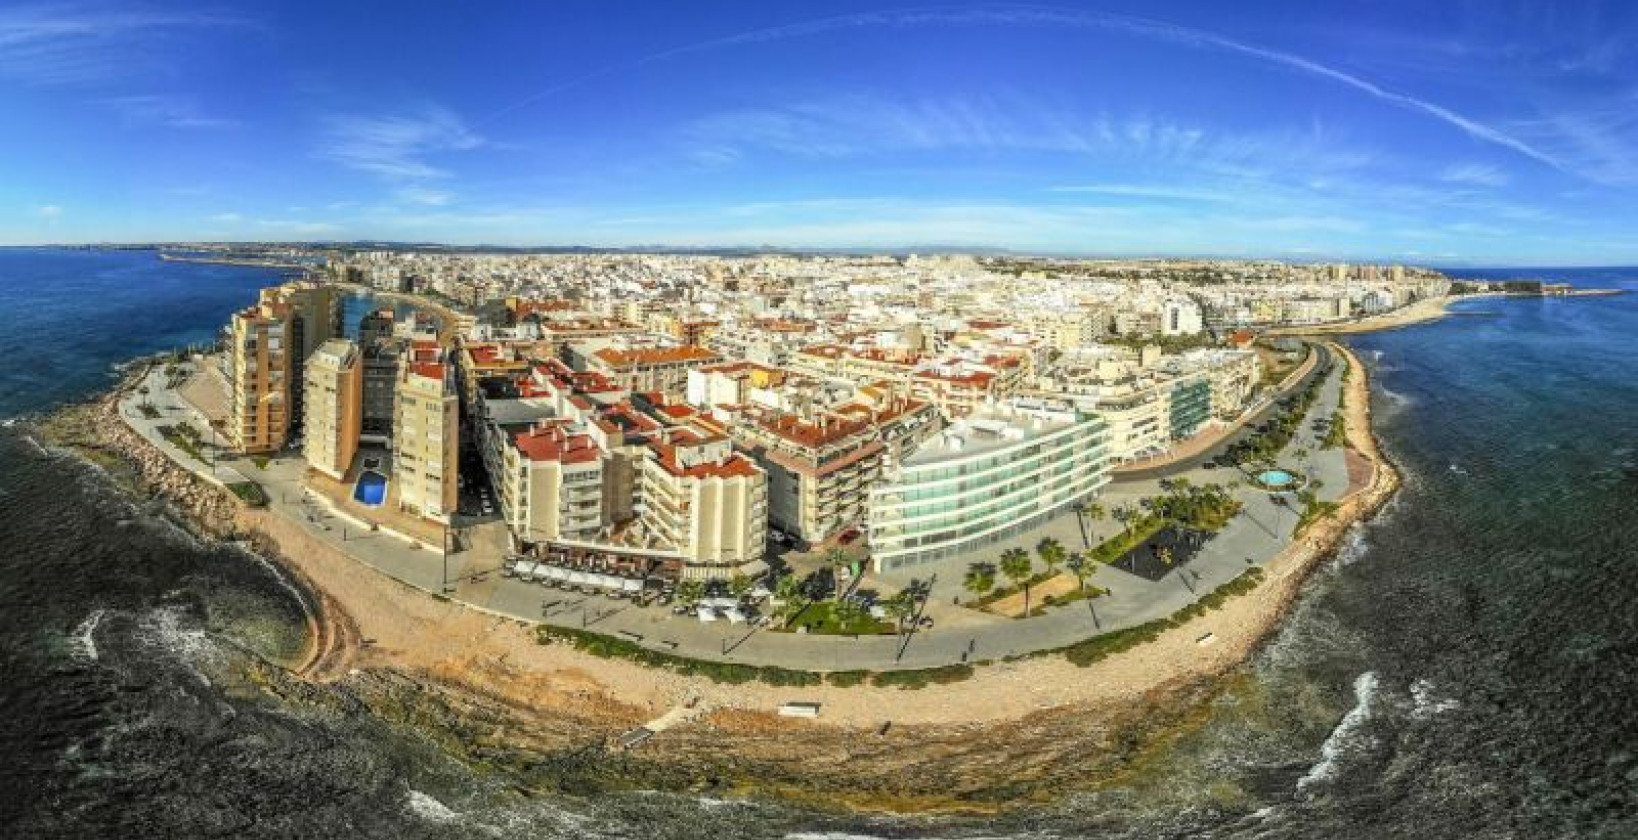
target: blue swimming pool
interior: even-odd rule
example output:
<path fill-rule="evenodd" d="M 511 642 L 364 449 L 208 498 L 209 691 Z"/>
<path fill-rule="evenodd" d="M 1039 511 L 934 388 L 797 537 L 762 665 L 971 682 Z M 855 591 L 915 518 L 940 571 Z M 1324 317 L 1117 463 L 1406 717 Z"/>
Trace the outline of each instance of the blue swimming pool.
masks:
<path fill-rule="evenodd" d="M 1295 481 L 1295 476 L 1283 470 L 1271 469 L 1259 473 L 1256 477 L 1259 482 L 1265 486 L 1273 488 L 1288 486 Z"/>
<path fill-rule="evenodd" d="M 372 507 L 381 505 L 385 499 L 387 478 L 380 473 L 372 471 L 364 471 L 356 482 L 354 498 L 361 503 Z"/>

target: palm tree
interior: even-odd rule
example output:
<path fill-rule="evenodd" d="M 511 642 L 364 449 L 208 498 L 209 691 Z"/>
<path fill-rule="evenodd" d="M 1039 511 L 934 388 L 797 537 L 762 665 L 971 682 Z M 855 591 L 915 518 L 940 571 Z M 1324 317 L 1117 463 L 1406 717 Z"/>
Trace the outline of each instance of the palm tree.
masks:
<path fill-rule="evenodd" d="M 913 594 L 907 590 L 898 593 L 893 596 L 882 601 L 881 605 L 888 615 L 894 619 L 897 624 L 902 626 L 909 618 L 915 614 L 916 602 Z"/>
<path fill-rule="evenodd" d="M 1122 536 L 1126 535 L 1129 531 L 1133 516 L 1132 512 L 1129 508 L 1122 506 L 1115 509 L 1112 514 L 1113 518 L 1122 525 Z"/>
<path fill-rule="evenodd" d="M 996 568 L 994 564 L 977 562 L 969 565 L 963 580 L 964 587 L 975 595 L 981 597 L 995 586 Z"/>
<path fill-rule="evenodd" d="M 1036 551 L 1049 572 L 1056 572 L 1056 567 L 1065 560 L 1067 552 L 1057 540 L 1051 537 L 1043 537 L 1036 546 Z"/>
<path fill-rule="evenodd" d="M 858 621 L 864 617 L 865 613 L 863 609 L 856 601 L 849 599 L 843 599 L 836 602 L 833 613 L 838 625 L 838 629 L 842 629 Z"/>
<path fill-rule="evenodd" d="M 1091 577 L 1096 571 L 1096 564 L 1083 552 L 1070 553 L 1065 563 L 1066 567 L 1077 579 L 1080 591 L 1084 592 L 1087 579 Z"/>
<path fill-rule="evenodd" d="M 1164 565 L 1169 567 L 1173 562 L 1174 557 L 1171 548 L 1163 546 L 1157 549 L 1155 553 L 1157 559 Z"/>
<path fill-rule="evenodd" d="M 1015 585 L 1023 583 L 1025 598 L 1025 616 L 1029 611 L 1030 592 L 1027 581 L 1032 571 L 1032 563 L 1030 555 L 1021 548 L 1009 548 L 1001 554 L 1000 569 Z"/>
<path fill-rule="evenodd" d="M 826 552 L 823 559 L 832 572 L 832 577 L 835 582 L 837 595 L 841 593 L 840 575 L 836 573 L 842 568 L 851 565 L 851 557 L 847 552 L 839 547 L 833 547 Z"/>
<path fill-rule="evenodd" d="M 801 583 L 794 574 L 787 574 L 777 580 L 775 587 L 775 596 L 782 601 L 790 601 L 796 598 L 800 593 Z"/>

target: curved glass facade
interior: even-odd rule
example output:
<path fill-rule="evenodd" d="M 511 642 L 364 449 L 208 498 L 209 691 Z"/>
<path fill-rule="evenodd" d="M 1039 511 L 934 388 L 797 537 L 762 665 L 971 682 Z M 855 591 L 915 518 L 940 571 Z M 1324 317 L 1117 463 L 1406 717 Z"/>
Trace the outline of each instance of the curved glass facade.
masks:
<path fill-rule="evenodd" d="M 1083 502 L 1108 483 L 1108 430 L 1104 421 L 1092 414 L 1077 414 L 1068 422 L 968 453 L 953 449 L 930 458 L 912 457 L 893 477 L 870 493 L 869 531 L 872 553 L 879 571 L 950 557 L 1034 527 L 1072 505 Z"/>

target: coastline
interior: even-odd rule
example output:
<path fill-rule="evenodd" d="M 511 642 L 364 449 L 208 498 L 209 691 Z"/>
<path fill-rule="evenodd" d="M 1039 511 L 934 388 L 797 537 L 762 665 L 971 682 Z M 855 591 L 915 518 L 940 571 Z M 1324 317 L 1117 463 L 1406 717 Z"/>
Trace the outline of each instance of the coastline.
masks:
<path fill-rule="evenodd" d="M 1424 299 L 1390 312 L 1343 323 L 1274 328 L 1266 331 L 1268 336 L 1335 336 L 1361 334 L 1391 330 L 1435 321 L 1452 316 L 1449 306 L 1460 301 L 1478 299 L 1608 296 L 1625 294 L 1627 290 L 1612 288 L 1581 288 L 1553 294 L 1530 294 L 1496 291 L 1444 296 Z"/>
<path fill-rule="evenodd" d="M 1371 478 L 1268 563 L 1263 579 L 1249 592 L 1166 629 L 1149 639 L 1081 668 L 1057 654 L 982 665 L 970 679 L 920 690 L 865 685 L 782 687 L 753 683 L 727 685 L 537 642 L 526 623 L 436 598 L 363 566 L 270 513 L 249 508 L 173 463 L 119 420 L 117 391 L 95 402 L 104 422 L 90 424 L 91 445 L 131 458 L 144 484 L 190 514 L 207 534 L 248 539 L 296 577 L 312 597 L 309 655 L 263 674 L 270 692 L 302 697 L 331 685 L 361 698 L 384 717 L 444 731 L 449 745 L 472 757 L 477 747 L 552 755 L 591 748 L 605 753 L 612 737 L 671 712 L 671 725 L 635 752 L 618 754 L 625 774 L 601 782 L 685 788 L 715 778 L 718 789 L 805 798 L 823 792 L 830 807 L 903 810 L 993 809 L 997 791 L 1067 792 L 1065 778 L 1088 782 L 1115 773 L 1180 725 L 1276 630 L 1309 573 L 1334 552 L 1349 528 L 1377 511 L 1399 485 L 1398 473 L 1380 452 L 1369 424 L 1368 378 L 1355 355 L 1332 342 L 1353 373 L 1344 382 L 1349 444 L 1372 464 Z M 801 721 L 777 717 L 768 709 L 796 700 L 822 703 L 821 720 Z M 484 722 L 484 735 L 472 740 L 472 721 Z M 980 733 L 991 724 L 1005 724 L 1005 732 Z M 1068 776 L 1072 755 L 1082 770 Z"/>

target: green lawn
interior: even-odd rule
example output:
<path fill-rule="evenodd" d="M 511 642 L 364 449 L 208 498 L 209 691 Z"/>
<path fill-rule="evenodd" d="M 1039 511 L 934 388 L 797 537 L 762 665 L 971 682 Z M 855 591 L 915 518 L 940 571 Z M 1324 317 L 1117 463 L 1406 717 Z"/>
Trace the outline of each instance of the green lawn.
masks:
<path fill-rule="evenodd" d="M 799 613 L 787 629 L 792 632 L 801 627 L 808 627 L 808 633 L 835 635 L 868 635 L 891 634 L 897 631 L 891 622 L 878 621 L 862 611 L 860 617 L 844 623 L 837 614 L 835 601 L 823 601 L 810 604 Z"/>
<path fill-rule="evenodd" d="M 269 500 L 264 490 L 254 482 L 247 481 L 227 484 L 227 488 L 242 500 L 251 506 L 260 507 L 266 506 Z"/>
<path fill-rule="evenodd" d="M 1093 548 L 1091 552 L 1092 559 L 1104 563 L 1110 563 L 1119 559 L 1132 549 L 1146 542 L 1166 527 L 1168 520 L 1163 516 L 1156 514 L 1149 514 L 1134 522 L 1130 528 Z"/>

